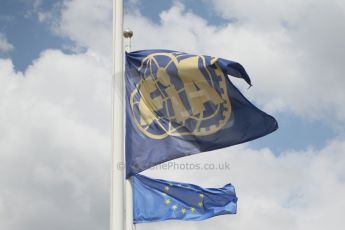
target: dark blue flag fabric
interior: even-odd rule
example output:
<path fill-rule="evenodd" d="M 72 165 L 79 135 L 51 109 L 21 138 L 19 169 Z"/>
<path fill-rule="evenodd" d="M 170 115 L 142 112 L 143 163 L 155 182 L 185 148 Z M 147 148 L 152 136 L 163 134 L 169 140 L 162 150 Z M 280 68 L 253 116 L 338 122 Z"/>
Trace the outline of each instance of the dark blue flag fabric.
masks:
<path fill-rule="evenodd" d="M 128 177 L 163 162 L 200 152 L 213 150 L 249 141 L 261 137 L 274 131 L 278 128 L 276 120 L 271 116 L 258 109 L 245 98 L 229 79 L 228 75 L 243 79 L 251 86 L 251 82 L 249 76 L 241 65 L 235 62 L 202 55 L 193 55 L 180 52 L 164 50 L 146 50 L 126 53 L 126 173 Z"/>
<path fill-rule="evenodd" d="M 228 214 L 236 214 L 237 200 L 234 187 L 230 184 L 225 185 L 223 188 L 203 188 L 191 184 L 179 183 L 162 180 L 152 179 L 138 174 L 132 177 L 133 187 L 133 198 L 134 224 L 160 221 L 172 219 L 181 220 L 202 220 L 216 216 Z"/>

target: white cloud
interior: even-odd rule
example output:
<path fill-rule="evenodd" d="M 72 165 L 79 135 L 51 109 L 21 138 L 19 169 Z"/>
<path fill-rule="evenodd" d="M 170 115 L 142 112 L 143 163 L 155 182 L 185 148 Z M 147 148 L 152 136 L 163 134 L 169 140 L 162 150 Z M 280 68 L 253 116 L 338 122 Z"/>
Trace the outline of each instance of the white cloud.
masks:
<path fill-rule="evenodd" d="M 344 121 L 345 117 L 345 112 L 341 105 L 343 104 L 345 82 L 342 76 L 345 69 L 343 63 L 345 46 L 343 42 L 345 38 L 345 28 L 342 22 L 345 18 L 345 10 L 343 2 L 337 0 L 327 1 L 297 1 L 293 0 L 287 1 L 254 1 L 246 0 L 242 1 L 232 0 L 228 1 L 218 0 L 212 0 L 213 4 L 220 14 L 228 18 L 236 18 L 238 22 L 236 26 L 248 31 L 251 36 L 240 46 L 246 46 L 253 52 L 240 54 L 250 65 L 260 58 L 260 66 L 254 66 L 253 75 L 264 79 L 263 85 L 258 81 L 260 88 L 252 95 L 265 99 L 278 95 L 284 102 L 286 107 L 290 107 L 292 111 L 312 117 L 334 114 L 337 119 Z M 254 44 L 259 39 L 264 39 L 265 44 Z"/>
<path fill-rule="evenodd" d="M 169 10 L 161 13 L 161 20 L 159 24 L 150 21 L 137 13 L 127 15 L 126 24 L 134 30 L 134 39 L 132 44 L 135 49 L 160 48 L 176 49 L 190 52 L 210 54 L 239 61 L 244 65 L 253 79 L 254 87 L 245 93 L 248 97 L 271 112 L 292 112 L 307 118 L 345 121 L 345 111 L 342 105 L 345 94 L 343 88 L 345 84 L 342 74 L 345 70 L 343 63 L 344 58 L 344 48 L 345 30 L 341 23 L 345 18 L 345 11 L 337 6 L 337 1 L 327 2 L 326 6 L 320 2 L 311 3 L 305 2 L 297 4 L 297 2 L 281 4 L 275 3 L 270 7 L 258 6 L 262 3 L 257 2 L 251 7 L 247 6 L 249 1 L 234 1 L 234 6 L 226 1 L 219 1 L 218 7 L 231 17 L 238 17 L 238 22 L 217 27 L 210 25 L 202 18 L 185 9 L 182 4 L 176 4 Z M 231 9 L 228 13 L 227 9 Z"/>
<path fill-rule="evenodd" d="M 72 0 L 70 1 L 64 1 L 62 6 L 60 19 L 55 28 L 56 32 L 62 36 L 65 36 L 74 41 L 75 41 L 78 46 L 94 50 L 100 55 L 109 58 L 111 57 L 112 29 L 112 0 L 101 0 L 97 1 L 89 0 Z"/>
<path fill-rule="evenodd" d="M 335 140 L 318 152 L 312 149 L 298 152 L 290 152 L 277 156 L 267 149 L 256 150 L 248 149 L 242 146 L 192 156 L 187 158 L 183 158 L 175 161 L 176 165 L 185 163 L 202 165 L 206 162 L 211 162 L 216 165 L 230 162 L 230 171 L 226 170 L 192 170 L 188 171 L 171 169 L 167 171 L 161 170 L 149 170 L 146 174 L 154 177 L 194 183 L 205 186 L 221 187 L 230 181 L 235 187 L 239 198 L 238 205 L 238 214 L 234 216 L 223 216 L 201 222 L 168 222 L 138 226 L 137 230 L 156 229 L 216 229 L 267 229 L 278 228 L 283 230 L 288 229 L 300 230 L 305 229 L 336 229 L 343 226 L 342 214 L 345 209 L 345 203 L 341 198 L 345 191 L 345 174 L 343 169 L 345 165 L 345 158 L 343 152 L 345 145 L 345 140 Z"/>
<path fill-rule="evenodd" d="M 90 229 L 106 229 L 108 222 L 109 159 L 110 107 L 110 97 L 109 70 L 93 56 L 88 54 L 78 55 L 66 55 L 58 51 L 45 51 L 25 73 L 15 72 L 11 60 L 0 60 L 0 125 L 1 129 L 0 138 L 0 157 L 1 161 L 0 174 L 0 229 L 16 230 L 23 229 L 73 229 L 77 228 Z"/>
<path fill-rule="evenodd" d="M 125 27 L 130 27 L 134 32 L 131 50 L 160 48 L 207 54 L 239 61 L 245 66 L 252 78 L 254 85 L 251 89 L 244 92 L 246 96 L 269 112 L 291 112 L 308 119 L 323 119 L 330 122 L 345 121 L 345 110 L 342 105 L 345 94 L 343 88 L 345 84 L 342 74 L 345 70 L 342 61 L 345 57 L 342 51 L 344 46 L 345 32 L 341 23 L 345 17 L 345 8 L 338 7 L 339 2 L 333 0 L 325 5 L 320 1 L 316 2 L 304 1 L 300 2 L 296 1 L 274 3 L 270 4 L 266 0 L 261 6 L 258 2 L 250 8 L 251 1 L 231 1 L 232 5 L 226 1 L 219 1 L 214 5 L 224 17 L 237 18 L 237 22 L 216 27 L 208 24 L 203 18 L 194 14 L 178 2 L 170 9 L 161 13 L 159 22 L 153 22 L 141 15 L 139 11 L 132 6 L 131 10 L 125 17 Z M 80 46 L 86 46 L 110 60 L 111 28 L 111 4 L 109 0 L 93 1 L 85 3 L 79 0 L 66 1 L 61 13 L 60 32 L 75 41 Z M 247 86 L 242 85 L 243 89 Z"/>
<path fill-rule="evenodd" d="M 0 53 L 6 53 L 14 49 L 13 45 L 9 43 L 6 37 L 3 33 L 0 32 Z"/>

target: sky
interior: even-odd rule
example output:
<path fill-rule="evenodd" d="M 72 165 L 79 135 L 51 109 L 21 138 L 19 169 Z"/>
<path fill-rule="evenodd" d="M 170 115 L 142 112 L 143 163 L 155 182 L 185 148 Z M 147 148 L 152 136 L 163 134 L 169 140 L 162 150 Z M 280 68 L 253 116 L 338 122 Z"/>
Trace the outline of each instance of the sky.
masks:
<path fill-rule="evenodd" d="M 213 218 L 202 222 L 169 221 L 160 223 L 138 225 L 137 230 L 156 229 L 232 229 L 236 230 L 257 229 L 339 229 L 344 226 L 342 214 L 345 210 L 345 200 L 341 198 L 345 192 L 345 81 L 343 75 L 345 71 L 345 2 L 340 0 L 259 0 L 125 0 L 125 26 L 133 30 L 132 50 L 151 49 L 169 49 L 224 58 L 240 62 L 250 75 L 253 85 L 250 89 L 241 81 L 230 78 L 247 98 L 260 108 L 276 117 L 280 129 L 265 137 L 245 144 L 174 160 L 175 165 L 213 163 L 217 165 L 230 163 L 230 170 L 185 170 L 177 168 L 147 170 L 144 174 L 157 178 L 193 183 L 206 187 L 221 187 L 230 181 L 236 188 L 238 198 L 238 214 Z M 13 230 L 73 229 L 98 230 L 109 229 L 111 102 L 111 56 L 112 0 L 0 0 L 0 209 L 0 229 Z"/>

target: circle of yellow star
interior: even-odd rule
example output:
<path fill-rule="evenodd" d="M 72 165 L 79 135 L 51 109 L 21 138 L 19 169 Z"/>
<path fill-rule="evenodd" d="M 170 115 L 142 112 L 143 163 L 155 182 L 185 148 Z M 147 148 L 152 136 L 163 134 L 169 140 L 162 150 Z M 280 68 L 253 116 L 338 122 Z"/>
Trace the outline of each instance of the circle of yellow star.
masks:
<path fill-rule="evenodd" d="M 198 203 L 199 207 L 202 207 L 204 205 L 202 204 L 204 203 L 200 202 Z"/>
<path fill-rule="evenodd" d="M 181 211 L 183 214 L 186 213 L 186 209 L 184 208 L 182 208 Z"/>
<path fill-rule="evenodd" d="M 190 207 L 190 210 L 192 213 L 196 211 L 196 209 L 192 207 L 191 209 Z"/>
<path fill-rule="evenodd" d="M 177 208 L 177 205 L 173 205 L 172 208 L 174 210 L 178 209 Z"/>
<path fill-rule="evenodd" d="M 204 195 L 203 194 L 199 194 L 200 199 L 201 198 L 204 198 Z"/>
<path fill-rule="evenodd" d="M 170 204 L 171 202 L 171 200 L 170 199 L 166 199 L 165 202 L 166 204 Z"/>
<path fill-rule="evenodd" d="M 169 191 L 170 188 L 167 186 L 164 188 L 166 191 Z"/>

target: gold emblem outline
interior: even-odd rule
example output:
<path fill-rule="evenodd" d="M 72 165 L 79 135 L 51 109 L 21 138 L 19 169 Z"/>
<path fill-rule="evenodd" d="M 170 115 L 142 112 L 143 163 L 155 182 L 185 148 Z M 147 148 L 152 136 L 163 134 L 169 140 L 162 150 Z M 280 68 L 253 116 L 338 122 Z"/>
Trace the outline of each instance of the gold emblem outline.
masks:
<path fill-rule="evenodd" d="M 159 135 L 151 133 L 146 129 L 141 126 L 139 122 L 136 118 L 133 108 L 135 103 L 134 98 L 137 93 L 142 83 L 146 79 L 141 79 L 136 85 L 130 96 L 130 102 L 132 117 L 138 129 L 145 135 L 153 139 L 157 139 L 157 140 L 165 138 L 168 136 L 184 136 L 188 135 L 203 136 L 209 135 L 214 133 L 220 130 L 227 122 L 232 112 L 232 107 L 229 98 L 226 85 L 226 77 L 220 67 L 216 61 L 216 58 L 212 58 L 211 63 L 217 67 L 215 69 L 216 75 L 220 77 L 219 83 L 220 87 L 223 91 L 220 95 L 223 101 L 222 105 L 223 104 L 226 109 L 223 114 L 224 119 L 219 120 L 218 125 L 214 124 L 208 127 L 208 129 L 204 128 L 200 128 L 200 132 L 196 128 L 190 132 L 175 132 L 179 127 L 170 130 L 171 125 L 171 121 L 169 121 L 169 131 L 161 124 L 160 119 L 156 117 L 153 122 L 154 122 L 161 127 L 161 129 L 165 131 L 165 133 Z M 142 69 L 144 64 L 147 60 L 151 60 L 156 61 L 154 57 L 157 56 L 165 56 L 169 57 L 174 64 L 178 66 L 177 56 L 181 56 L 188 55 L 183 53 L 176 52 L 174 53 L 154 53 L 149 55 L 142 60 L 142 63 L 138 70 Z M 205 60 L 204 56 L 198 55 L 202 59 L 205 66 Z M 193 118 L 199 120 L 198 124 L 200 125 L 201 122 L 199 118 L 191 116 Z M 210 76 L 212 75 L 207 71 Z M 217 109 L 219 111 L 219 105 Z M 166 66 L 170 65 L 168 63 Z"/>

